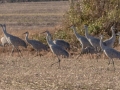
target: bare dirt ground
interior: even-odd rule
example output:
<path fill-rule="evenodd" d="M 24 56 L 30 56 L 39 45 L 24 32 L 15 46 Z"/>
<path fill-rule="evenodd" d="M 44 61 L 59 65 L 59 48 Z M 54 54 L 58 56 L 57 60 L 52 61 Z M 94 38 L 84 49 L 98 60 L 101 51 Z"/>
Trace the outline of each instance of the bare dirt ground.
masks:
<path fill-rule="evenodd" d="M 120 62 L 119 60 L 115 60 L 115 65 L 116 71 L 114 72 L 112 64 L 111 63 L 108 67 L 108 59 L 103 59 L 103 57 L 99 58 L 97 63 L 97 59 L 90 59 L 88 54 L 80 57 L 81 58 L 76 59 L 77 55 L 78 55 L 79 51 L 75 52 L 70 51 L 70 53 L 74 53 L 68 58 L 60 58 L 62 59 L 61 63 L 61 67 L 62 68 L 58 69 L 58 64 L 53 65 L 55 66 L 50 67 L 51 64 L 57 61 L 57 58 L 53 56 L 51 52 L 40 52 L 44 54 L 44 55 L 40 57 L 33 57 L 35 56 L 35 52 L 31 50 L 26 49 L 22 49 L 23 55 L 23 57 L 19 58 L 16 52 L 13 56 L 10 56 L 10 52 L 11 48 L 10 46 L 10 50 L 6 51 L 3 53 L 2 51 L 3 47 L 0 47 L 0 90 L 120 90 Z M 35 3 L 31 2 L 33 3 L 16 3 L 8 4 L 10 3 L 0 4 L 0 13 L 1 11 L 0 18 L 0 23 L 6 23 L 8 32 L 13 34 L 17 36 L 21 36 L 22 38 L 22 33 L 26 31 L 33 33 L 41 32 L 48 28 L 52 31 L 61 24 L 62 15 L 68 10 L 68 2 L 45 2 Z M 2 30 L 1 30 L 0 33 L 2 37 Z M 119 46 L 116 50 L 120 50 Z"/>

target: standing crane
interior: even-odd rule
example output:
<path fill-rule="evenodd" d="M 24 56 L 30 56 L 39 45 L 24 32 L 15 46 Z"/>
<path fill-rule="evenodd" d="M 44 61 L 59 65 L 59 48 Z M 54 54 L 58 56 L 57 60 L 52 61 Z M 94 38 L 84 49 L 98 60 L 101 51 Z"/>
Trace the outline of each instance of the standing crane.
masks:
<path fill-rule="evenodd" d="M 29 32 L 25 32 L 24 34 L 26 34 L 25 40 L 28 42 L 26 43 L 28 43 L 36 50 L 37 54 L 36 56 L 40 55 L 41 56 L 43 54 L 40 54 L 40 51 L 45 50 L 46 51 L 48 49 L 46 45 L 39 41 L 35 40 L 31 40 L 28 38 Z"/>
<path fill-rule="evenodd" d="M 16 36 L 10 35 L 12 34 L 7 33 L 6 29 L 6 25 L 4 24 L 2 25 L 1 23 L 0 26 L 2 26 L 2 30 L 4 34 L 5 39 L 6 37 L 7 42 L 13 46 L 11 53 L 12 56 L 15 48 L 18 52 L 18 55 L 20 53 L 22 57 L 21 49 L 20 51 L 19 46 L 21 46 L 25 48 L 27 48 L 27 46 L 24 40 L 23 40 Z"/>
<path fill-rule="evenodd" d="M 115 71 L 114 60 L 112 59 L 116 58 L 120 59 L 120 52 L 116 50 L 111 47 L 105 46 L 102 41 L 103 37 L 104 36 L 101 36 L 100 43 L 101 48 L 105 54 L 109 59 L 109 61 L 108 65 L 109 65 L 111 60 L 114 68 Z"/>
<path fill-rule="evenodd" d="M 69 57 L 69 53 L 61 47 L 60 46 L 53 43 L 51 36 L 49 31 L 46 31 L 42 33 L 47 33 L 46 38 L 48 44 L 50 48 L 54 55 L 55 53 L 56 57 L 57 55 L 58 61 L 50 65 L 52 66 L 57 63 L 59 63 L 59 67 L 60 67 L 60 63 L 61 61 L 59 57 L 60 56 Z"/>
<path fill-rule="evenodd" d="M 88 26 L 86 25 L 84 25 L 85 31 L 85 35 L 88 40 L 93 47 L 94 47 L 96 51 L 99 51 L 100 49 L 100 45 L 99 42 L 100 44 L 100 39 L 94 37 L 89 35 L 88 32 Z"/>
<path fill-rule="evenodd" d="M 112 34 L 111 38 L 108 39 L 104 41 L 103 42 L 104 45 L 109 47 L 113 47 L 116 37 L 114 30 L 116 28 L 113 26 L 111 27 L 112 33 Z"/>
<path fill-rule="evenodd" d="M 92 47 L 92 46 L 89 41 L 88 41 L 86 37 L 79 35 L 76 31 L 76 30 L 75 26 L 71 26 L 71 29 L 73 29 L 73 31 L 76 37 L 80 43 L 82 47 L 81 53 L 82 51 L 83 53 L 83 49 L 87 47 Z"/>

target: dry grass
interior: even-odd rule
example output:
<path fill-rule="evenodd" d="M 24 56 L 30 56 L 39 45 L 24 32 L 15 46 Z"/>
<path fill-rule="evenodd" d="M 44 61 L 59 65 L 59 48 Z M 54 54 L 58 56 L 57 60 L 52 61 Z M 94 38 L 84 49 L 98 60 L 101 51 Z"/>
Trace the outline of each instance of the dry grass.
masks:
<path fill-rule="evenodd" d="M 120 73 L 120 67 L 119 65 L 120 63 L 117 59 L 115 62 L 116 71 L 114 73 L 113 69 L 112 64 L 109 66 L 109 70 L 108 71 L 107 59 L 103 60 L 104 59 L 99 59 L 98 63 L 95 59 L 91 59 L 91 61 L 88 56 L 80 57 L 80 58 L 76 60 L 75 57 L 77 56 L 71 56 L 70 58 L 66 59 L 63 58 L 61 64 L 61 69 L 58 69 L 58 65 L 57 64 L 52 67 L 49 66 L 54 62 L 57 61 L 57 58 L 53 58 L 48 55 L 51 53 L 47 53 L 47 55 L 41 57 L 33 57 L 33 55 L 27 55 L 22 58 L 16 57 L 11 57 L 7 56 L 3 53 L 0 57 L 0 77 L 0 89 L 5 90 L 119 90 L 120 80 L 119 81 L 120 77 L 119 75 Z"/>
<path fill-rule="evenodd" d="M 75 59 L 79 52 L 70 52 L 74 55 L 72 55 L 67 59 L 62 57 L 61 68 L 62 69 L 58 69 L 58 65 L 57 64 L 52 67 L 49 66 L 54 62 L 57 61 L 57 58 L 53 56 L 51 52 L 41 52 L 45 55 L 41 57 L 34 57 L 35 53 L 34 51 L 26 49 L 22 49 L 23 54 L 24 57 L 20 58 L 16 55 L 18 54 L 16 52 L 13 57 L 9 56 L 10 51 L 5 51 L 5 53 L 1 52 L 3 48 L 0 47 L 0 90 L 119 90 L 120 88 L 120 64 L 119 60 L 115 60 L 115 64 L 116 70 L 114 73 L 112 65 L 107 66 L 108 60 L 106 59 L 100 58 L 97 63 L 96 59 L 89 59 L 88 55 L 81 56 L 79 59 Z M 20 36 L 24 38 L 24 36 L 22 33 L 29 30 L 31 36 L 36 33 L 42 32 L 43 31 L 48 28 L 52 31 L 53 30 L 60 25 L 58 17 L 60 16 L 62 19 L 62 15 L 64 12 L 68 7 L 66 7 L 66 3 L 62 2 L 58 2 L 52 3 L 54 2 L 47 3 L 44 2 L 40 3 L 15 3 L 11 4 L 7 3 L 5 4 L 1 4 L 0 7 L 3 9 L 0 9 L 1 14 L 0 15 L 0 23 L 7 23 L 7 27 L 8 31 L 9 32 L 16 35 L 16 36 Z M 36 20 L 31 18 L 38 15 L 37 19 L 45 19 L 40 17 L 42 16 L 47 18 L 47 14 L 49 18 L 46 19 L 46 21 L 43 20 L 44 25 L 37 23 L 36 25 L 28 21 L 30 20 L 32 21 Z M 51 23 L 51 19 L 50 18 L 54 18 L 55 11 L 58 13 L 55 17 L 57 17 L 53 25 L 47 25 L 46 22 Z M 27 23 L 30 23 L 30 26 L 20 19 L 26 19 L 27 17 Z M 19 24 L 17 20 L 21 20 L 21 24 Z M 50 8 L 47 8 L 48 4 L 50 5 Z M 2 31 L 0 31 L 0 32 L 2 36 Z M 119 47 L 116 49 L 120 50 Z M 52 14 L 49 12 L 51 10 Z M 62 8 L 59 10 L 57 9 Z M 22 10 L 25 9 L 26 11 Z M 34 9 L 32 8 L 35 7 Z M 7 10 L 6 12 L 4 11 Z M 29 16 L 24 16 L 27 15 Z"/>

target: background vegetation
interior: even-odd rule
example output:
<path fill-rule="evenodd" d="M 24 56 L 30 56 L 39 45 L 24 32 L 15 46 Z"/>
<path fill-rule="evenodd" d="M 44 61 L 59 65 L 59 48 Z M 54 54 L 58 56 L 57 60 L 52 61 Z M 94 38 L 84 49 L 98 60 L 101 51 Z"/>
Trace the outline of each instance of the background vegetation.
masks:
<path fill-rule="evenodd" d="M 120 11 L 120 0 L 69 0 L 70 4 L 69 5 L 70 7 L 68 11 L 64 14 L 64 18 L 62 22 L 62 28 L 58 29 L 53 35 L 53 39 L 54 38 L 64 39 L 72 44 L 72 46 L 80 47 L 78 46 L 80 46 L 78 41 L 74 35 L 72 30 L 70 28 L 71 25 L 75 25 L 78 31 L 77 32 L 82 35 L 84 35 L 83 25 L 86 24 L 88 24 L 89 28 L 89 33 L 95 36 L 99 37 L 100 34 L 104 34 L 105 35 L 105 39 L 108 39 L 111 35 L 111 31 L 110 29 L 113 24 L 117 28 L 115 31 L 116 34 L 119 30 L 120 22 L 120 15 L 119 17 Z M 37 38 L 41 38 L 39 40 L 42 38 L 36 35 Z M 116 41 L 115 46 L 117 43 Z"/>
<path fill-rule="evenodd" d="M 71 29 L 67 27 L 71 27 L 69 26 L 74 25 L 77 27 L 78 33 L 81 33 L 79 34 L 84 35 L 83 25 L 86 24 L 90 25 L 89 26 L 89 33 L 91 33 L 93 35 L 99 36 L 97 35 L 101 34 L 105 34 L 106 37 L 104 38 L 109 38 L 107 37 L 111 36 L 111 31 L 110 29 L 113 24 L 115 24 L 116 29 L 117 28 L 115 31 L 116 33 L 118 32 L 120 27 L 119 28 L 120 24 L 120 0 L 76 0 L 78 1 L 71 0 L 70 7 L 69 11 L 64 15 L 64 19 L 63 23 L 64 27 L 64 30 L 66 30 L 66 32 L 69 32 L 71 33 Z M 68 33 L 66 34 L 70 35 Z M 73 40 L 72 36 L 71 37 Z"/>

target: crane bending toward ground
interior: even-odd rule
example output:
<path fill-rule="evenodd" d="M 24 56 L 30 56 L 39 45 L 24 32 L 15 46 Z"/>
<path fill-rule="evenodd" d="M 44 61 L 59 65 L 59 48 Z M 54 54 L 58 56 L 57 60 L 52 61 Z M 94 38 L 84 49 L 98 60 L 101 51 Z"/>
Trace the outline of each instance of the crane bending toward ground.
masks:
<path fill-rule="evenodd" d="M 98 63 L 98 57 L 100 57 L 100 53 L 102 53 L 97 51 L 93 48 L 95 47 L 87 47 L 83 49 L 81 53 L 82 54 L 89 54 L 91 59 L 92 57 L 92 55 L 96 54 L 96 58 Z M 78 58 L 78 57 L 77 56 L 77 58 Z"/>
<path fill-rule="evenodd" d="M 53 43 L 50 32 L 49 31 L 46 31 L 42 33 L 47 33 L 46 38 L 48 44 L 50 48 L 54 55 L 55 54 L 57 57 L 58 59 L 59 60 L 51 65 L 52 66 L 57 63 L 59 63 L 59 67 L 60 67 L 60 63 L 61 61 L 59 56 L 69 57 L 69 53 L 61 47 L 60 46 Z"/>
<path fill-rule="evenodd" d="M 80 43 L 82 47 L 81 52 L 79 56 L 77 58 L 82 54 L 83 54 L 85 48 L 88 47 L 92 47 L 92 46 L 88 40 L 87 39 L 87 38 L 78 34 L 74 25 L 70 27 L 72 28 L 70 29 L 73 29 L 73 31 L 76 37 Z M 88 49 L 87 48 L 87 50 L 88 50 Z"/>
<path fill-rule="evenodd" d="M 109 59 L 109 61 L 108 65 L 109 65 L 111 60 L 114 68 L 115 71 L 114 60 L 112 60 L 116 58 L 120 59 L 120 52 L 116 50 L 111 47 L 105 46 L 102 41 L 103 37 L 104 36 L 101 36 L 100 43 L 101 48 L 105 54 Z"/>
<path fill-rule="evenodd" d="M 23 40 L 16 36 L 10 35 L 12 34 L 7 33 L 6 29 L 6 25 L 4 24 L 2 25 L 1 23 L 0 26 L 2 26 L 2 30 L 7 41 L 7 42 L 13 46 L 11 53 L 12 56 L 15 48 L 18 52 L 18 55 L 20 53 L 22 57 L 22 54 L 19 48 L 19 46 L 24 46 L 22 47 L 27 48 L 27 46 L 24 40 Z"/>
<path fill-rule="evenodd" d="M 66 50 L 70 50 L 70 44 L 67 42 L 61 39 L 57 39 L 53 41 L 53 43 L 62 47 L 62 48 Z M 48 35 L 50 39 L 51 38 L 52 40 L 52 36 L 48 31 Z"/>
<path fill-rule="evenodd" d="M 28 43 L 36 50 L 37 54 L 36 56 L 40 55 L 41 56 L 43 54 L 40 54 L 40 51 L 44 50 L 47 51 L 47 49 L 48 49 L 46 45 L 39 41 L 35 40 L 31 40 L 28 38 L 29 32 L 25 32 L 24 34 L 26 34 L 25 40 L 28 42 L 26 43 Z"/>
<path fill-rule="evenodd" d="M 112 33 L 112 34 L 111 38 L 108 39 L 104 41 L 103 42 L 104 45 L 109 47 L 113 47 L 116 37 L 114 30 L 116 28 L 113 26 L 111 27 Z"/>
<path fill-rule="evenodd" d="M 96 51 L 98 51 L 102 48 L 100 48 L 100 44 L 98 43 L 100 43 L 100 39 L 94 37 L 89 35 L 88 32 L 88 26 L 86 25 L 84 25 L 85 31 L 85 35 L 88 40 L 93 47 L 94 47 Z"/>

